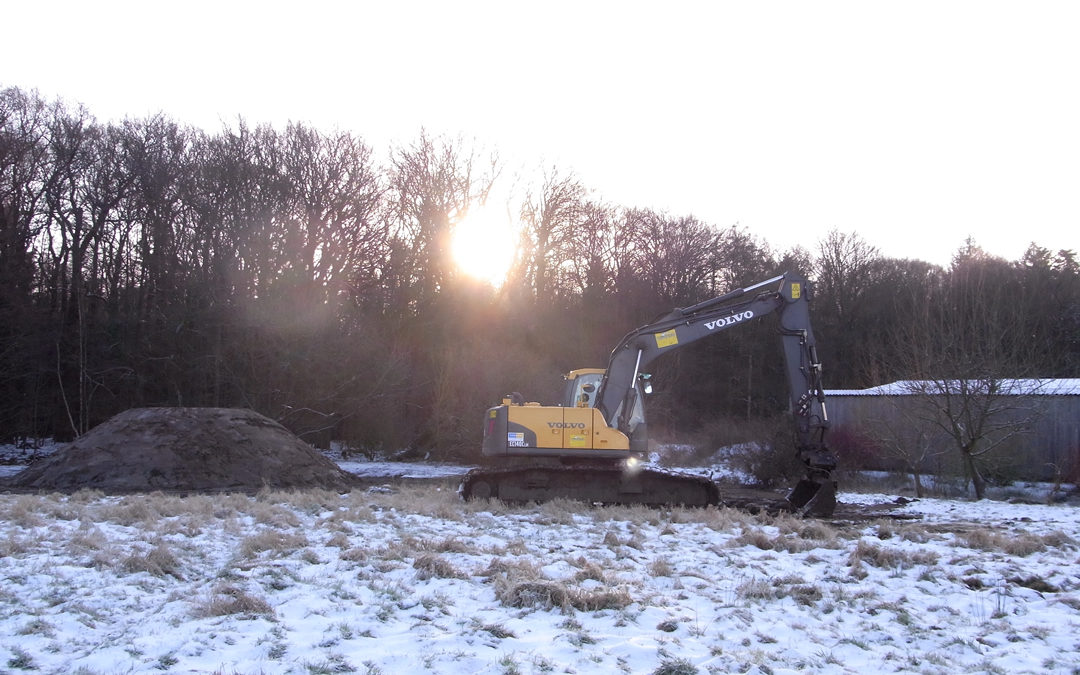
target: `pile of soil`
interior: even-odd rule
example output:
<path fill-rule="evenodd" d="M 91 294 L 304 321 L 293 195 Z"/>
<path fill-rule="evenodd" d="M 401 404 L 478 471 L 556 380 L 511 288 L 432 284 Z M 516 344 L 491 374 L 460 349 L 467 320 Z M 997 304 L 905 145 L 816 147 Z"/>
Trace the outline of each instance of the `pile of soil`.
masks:
<path fill-rule="evenodd" d="M 8 484 L 13 487 L 67 492 L 85 488 L 114 493 L 152 491 L 253 491 L 264 487 L 348 489 L 353 482 L 349 474 L 274 421 L 250 410 L 215 408 L 139 408 L 121 413 L 44 459 L 15 475 Z"/>

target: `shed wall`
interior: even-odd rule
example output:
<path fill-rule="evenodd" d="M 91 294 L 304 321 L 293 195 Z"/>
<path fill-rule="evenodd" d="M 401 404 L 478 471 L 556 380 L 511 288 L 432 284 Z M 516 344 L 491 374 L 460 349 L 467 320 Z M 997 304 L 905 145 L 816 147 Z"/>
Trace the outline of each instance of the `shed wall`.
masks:
<path fill-rule="evenodd" d="M 920 470 L 932 473 L 958 471 L 958 451 L 943 431 L 917 419 L 918 396 L 827 395 L 827 407 L 834 434 L 844 438 L 858 437 L 871 441 L 862 453 L 873 469 L 902 470 L 908 460 L 918 460 Z M 1004 443 L 995 453 L 993 463 L 1003 476 L 1023 480 L 1054 480 L 1059 474 L 1067 480 L 1080 479 L 1080 396 L 1041 395 L 1023 398 L 1019 406 L 1037 411 L 1029 430 Z"/>

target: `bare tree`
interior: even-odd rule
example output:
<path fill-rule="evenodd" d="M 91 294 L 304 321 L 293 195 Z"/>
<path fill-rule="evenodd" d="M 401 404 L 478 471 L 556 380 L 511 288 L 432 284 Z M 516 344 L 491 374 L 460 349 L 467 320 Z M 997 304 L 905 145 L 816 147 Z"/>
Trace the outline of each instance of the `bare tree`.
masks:
<path fill-rule="evenodd" d="M 674 218 L 648 210 L 636 210 L 635 215 L 639 225 L 635 230 L 638 235 L 637 266 L 642 279 L 656 296 L 662 308 L 689 305 L 706 298 L 709 294 L 716 253 L 722 246 L 723 234 L 714 228 L 691 216 Z"/>
<path fill-rule="evenodd" d="M 570 236 L 563 240 L 559 258 L 563 261 L 560 273 L 560 289 L 562 293 L 584 298 L 595 298 L 613 290 L 614 268 L 621 261 L 616 252 L 621 242 L 619 238 L 620 230 L 612 208 L 596 202 L 588 202 L 582 206 L 582 217 Z"/>
<path fill-rule="evenodd" d="M 880 412 L 871 416 L 856 427 L 856 433 L 868 438 L 875 454 L 881 453 L 876 459 L 892 459 L 911 476 L 916 496 L 925 497 L 924 475 L 941 473 L 945 460 L 953 455 L 950 441 L 940 429 L 938 412 L 932 403 L 932 382 L 901 381 L 879 387 L 871 402 L 884 401 L 884 408 L 872 407 Z"/>
<path fill-rule="evenodd" d="M 68 284 L 61 298 L 63 332 L 57 344 L 58 376 L 72 432 L 79 436 L 91 427 L 90 398 L 101 383 L 96 380 L 93 370 L 89 314 L 97 307 L 104 291 L 102 257 L 104 242 L 111 236 L 118 217 L 117 211 L 126 198 L 133 181 L 129 171 L 123 133 L 115 126 L 99 126 L 85 109 L 80 108 L 65 114 L 57 114 L 53 121 L 51 148 L 54 161 L 59 169 L 50 182 L 45 194 L 52 231 L 57 235 L 61 247 L 54 254 L 54 260 L 67 271 Z"/>
<path fill-rule="evenodd" d="M 880 255 L 876 248 L 867 243 L 856 233 L 843 233 L 834 229 L 819 244 L 819 255 L 814 272 L 821 304 L 826 300 L 832 305 L 839 320 L 843 322 L 858 305 L 861 295 L 869 284 L 876 261 L 880 259 Z"/>
<path fill-rule="evenodd" d="M 34 273 L 38 263 L 33 248 L 44 223 L 42 202 L 54 168 L 48 149 L 51 109 L 39 96 L 11 88 L 0 90 L 0 441 L 13 433 L 31 434 L 37 423 L 26 402 L 34 400 L 41 381 L 41 344 L 47 342 L 43 338 L 39 312 L 34 312 L 34 291 L 42 291 L 41 276 Z"/>
<path fill-rule="evenodd" d="M 524 231 L 523 252 L 526 261 L 525 282 L 531 284 L 536 301 L 546 303 L 552 299 L 549 289 L 555 272 L 563 262 L 559 254 L 568 252 L 566 244 L 585 216 L 586 189 L 574 175 L 562 175 L 554 167 L 550 172 L 546 172 L 540 194 L 527 196 L 521 210 L 521 218 Z"/>
<path fill-rule="evenodd" d="M 924 424 L 941 430 L 952 446 L 979 499 L 985 495 L 986 470 L 994 465 L 996 451 L 1014 437 L 1028 429 L 1038 414 L 1029 397 L 1037 392 L 1038 380 L 1019 379 L 1035 362 L 1024 311 L 1009 300 L 1016 290 L 1010 287 L 1011 270 L 1003 262 L 981 256 L 960 256 L 954 262 L 951 274 L 939 293 L 918 303 L 912 317 L 898 325 L 896 348 L 904 370 L 912 375 L 906 391 L 917 399 L 915 416 Z"/>
<path fill-rule="evenodd" d="M 921 425 L 920 432 L 925 434 L 925 426 L 939 429 L 958 453 L 966 476 L 971 480 L 976 499 L 983 499 L 986 489 L 986 469 L 994 467 L 999 458 L 995 454 L 1012 439 L 1028 431 L 1039 415 L 1039 409 L 1031 402 L 1043 384 L 1040 380 L 1016 380 L 983 376 L 963 380 L 940 379 L 913 380 L 905 384 L 907 393 L 915 397 L 914 409 L 911 414 Z M 928 454 L 935 451 L 912 444 L 905 449 L 914 454 Z"/>
<path fill-rule="evenodd" d="M 466 149 L 460 140 L 435 139 L 422 130 L 419 139 L 410 146 L 395 149 L 391 155 L 389 184 L 393 215 L 400 249 L 407 261 L 407 268 L 397 271 L 407 276 L 401 287 L 409 296 L 400 299 L 403 306 L 414 311 L 430 305 L 446 285 L 456 277 L 451 255 L 451 243 L 454 227 L 474 203 L 484 203 L 498 174 L 498 158 L 493 155 L 483 159 L 478 151 Z"/>
<path fill-rule="evenodd" d="M 859 360 L 862 346 L 871 338 L 864 330 L 869 327 L 865 318 L 872 309 L 863 298 L 872 284 L 880 258 L 878 251 L 856 234 L 832 230 L 820 244 L 813 272 L 815 283 L 815 322 L 823 338 L 821 349 L 823 362 L 832 364 L 830 371 L 834 386 L 852 382 L 866 367 Z"/>

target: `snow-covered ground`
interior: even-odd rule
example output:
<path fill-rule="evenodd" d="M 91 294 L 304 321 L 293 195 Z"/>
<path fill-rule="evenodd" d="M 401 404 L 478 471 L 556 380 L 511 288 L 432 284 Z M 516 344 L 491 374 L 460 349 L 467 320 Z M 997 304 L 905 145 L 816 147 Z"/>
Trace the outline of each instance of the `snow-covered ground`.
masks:
<path fill-rule="evenodd" d="M 659 673 L 906 672 L 1075 673 L 1080 671 L 1080 509 L 1073 506 L 918 500 L 895 509 L 902 519 L 849 523 L 751 515 L 724 509 L 593 508 L 566 502 L 514 509 L 498 503 L 462 503 L 447 480 L 342 495 L 319 491 L 213 496 L 0 495 L 0 670 L 52 673 Z M 893 496 L 844 494 L 841 501 L 882 503 Z"/>

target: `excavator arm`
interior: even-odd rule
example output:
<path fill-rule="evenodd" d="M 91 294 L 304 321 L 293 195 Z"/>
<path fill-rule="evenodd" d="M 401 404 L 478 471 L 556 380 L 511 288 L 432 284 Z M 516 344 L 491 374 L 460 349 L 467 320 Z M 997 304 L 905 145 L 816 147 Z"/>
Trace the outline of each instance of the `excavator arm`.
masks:
<path fill-rule="evenodd" d="M 835 484 L 831 475 L 836 466 L 836 456 L 825 446 L 824 437 L 829 424 L 821 380 L 821 367 L 811 326 L 808 305 L 808 288 L 804 278 L 788 273 L 686 308 L 678 308 L 627 334 L 611 354 L 605 377 L 597 394 L 597 407 L 609 425 L 629 436 L 632 450 L 641 449 L 645 438 L 643 424 L 634 413 L 640 395 L 639 380 L 644 369 L 659 356 L 768 314 L 777 313 L 787 377 L 791 411 L 795 421 L 796 452 L 807 467 L 807 477 L 798 483 L 788 498 L 798 510 L 830 513 L 835 503 Z"/>

